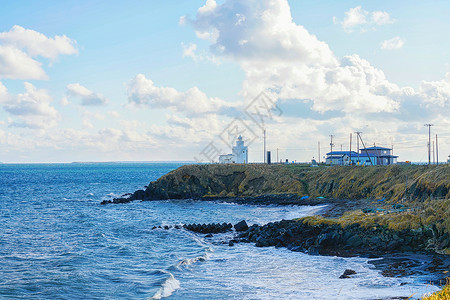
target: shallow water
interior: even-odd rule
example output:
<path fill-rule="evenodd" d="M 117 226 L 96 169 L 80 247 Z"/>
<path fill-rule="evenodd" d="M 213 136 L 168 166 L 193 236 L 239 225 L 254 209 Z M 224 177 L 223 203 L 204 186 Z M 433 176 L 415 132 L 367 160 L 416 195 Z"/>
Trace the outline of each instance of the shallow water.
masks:
<path fill-rule="evenodd" d="M 418 296 L 438 289 L 425 284 L 427 277 L 384 278 L 365 258 L 344 258 L 306 255 L 281 248 L 258 248 L 250 244 L 238 244 L 233 247 L 220 243 L 227 240 L 231 233 L 215 235 L 212 239 L 183 230 L 151 230 L 153 226 L 190 223 L 229 222 L 234 223 L 244 219 L 249 223 L 261 224 L 313 214 L 321 209 L 316 207 L 257 206 L 195 201 L 169 201 L 135 202 L 123 205 L 98 205 L 102 201 L 142 187 L 181 164 L 70 164 L 0 165 L 0 282 L 0 298 L 54 299 L 119 298 L 146 299 L 151 298 L 194 299 L 372 299 L 399 296 Z M 354 278 L 342 280 L 338 278 L 347 267 L 358 271 Z"/>

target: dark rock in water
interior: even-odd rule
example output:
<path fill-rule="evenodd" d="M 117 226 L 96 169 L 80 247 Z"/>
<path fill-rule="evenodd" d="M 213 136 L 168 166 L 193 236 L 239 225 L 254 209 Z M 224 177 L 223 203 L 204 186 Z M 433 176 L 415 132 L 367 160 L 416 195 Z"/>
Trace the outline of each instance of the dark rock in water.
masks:
<path fill-rule="evenodd" d="M 210 233 L 204 236 L 207 238 L 209 238 L 213 237 L 213 234 Z"/>
<path fill-rule="evenodd" d="M 241 231 L 245 231 L 249 229 L 249 228 L 245 220 L 244 220 L 234 225 L 235 230 L 239 232 Z"/>
<path fill-rule="evenodd" d="M 230 240 L 228 245 L 230 246 L 234 246 L 235 242 L 234 240 Z"/>
<path fill-rule="evenodd" d="M 346 269 L 343 274 L 346 275 L 352 275 L 357 274 L 357 272 L 351 269 Z"/>
<path fill-rule="evenodd" d="M 356 274 L 356 271 L 355 271 L 351 269 L 346 269 L 343 274 L 339 277 L 340 279 L 351 278 L 350 275 L 352 275 Z"/>

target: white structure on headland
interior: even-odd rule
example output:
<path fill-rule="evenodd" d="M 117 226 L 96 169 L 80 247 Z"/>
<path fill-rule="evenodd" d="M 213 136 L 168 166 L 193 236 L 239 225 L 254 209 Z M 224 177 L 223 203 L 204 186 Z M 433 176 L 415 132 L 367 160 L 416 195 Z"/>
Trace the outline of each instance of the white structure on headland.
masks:
<path fill-rule="evenodd" d="M 239 163 L 243 164 L 248 163 L 248 147 L 244 146 L 244 142 L 242 138 L 242 136 L 239 136 L 235 146 L 232 149 L 232 154 L 220 155 L 219 158 L 219 163 Z"/>

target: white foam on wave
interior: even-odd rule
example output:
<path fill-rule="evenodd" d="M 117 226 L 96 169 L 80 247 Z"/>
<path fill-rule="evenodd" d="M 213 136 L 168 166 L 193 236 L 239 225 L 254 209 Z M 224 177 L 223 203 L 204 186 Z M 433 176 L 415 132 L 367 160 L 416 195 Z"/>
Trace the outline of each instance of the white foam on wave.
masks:
<path fill-rule="evenodd" d="M 169 276 L 158 290 L 150 299 L 160 299 L 168 297 L 172 295 L 174 291 L 175 291 L 180 288 L 180 283 L 172 274 L 168 272 L 163 272 L 169 274 Z"/>
<path fill-rule="evenodd" d="M 179 268 L 183 266 L 188 266 L 193 264 L 197 262 L 203 262 L 207 260 L 211 257 L 211 253 L 209 252 L 208 252 L 203 255 L 196 257 L 192 258 L 184 259 L 178 263 L 177 267 Z"/>

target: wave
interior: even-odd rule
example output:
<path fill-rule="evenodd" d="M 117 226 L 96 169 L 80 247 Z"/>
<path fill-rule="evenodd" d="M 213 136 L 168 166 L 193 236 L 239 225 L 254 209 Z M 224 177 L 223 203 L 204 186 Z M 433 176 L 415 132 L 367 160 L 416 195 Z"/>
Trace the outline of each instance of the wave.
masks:
<path fill-rule="evenodd" d="M 158 291 L 149 299 L 160 299 L 168 297 L 172 295 L 174 291 L 175 291 L 180 288 L 180 283 L 171 273 L 162 271 L 170 276 L 163 282 L 162 286 L 158 289 Z"/>
<path fill-rule="evenodd" d="M 203 255 L 197 257 L 186 259 L 184 259 L 178 263 L 177 267 L 186 266 L 191 265 L 197 262 L 203 262 L 209 259 L 211 255 L 210 252 L 208 252 Z"/>

